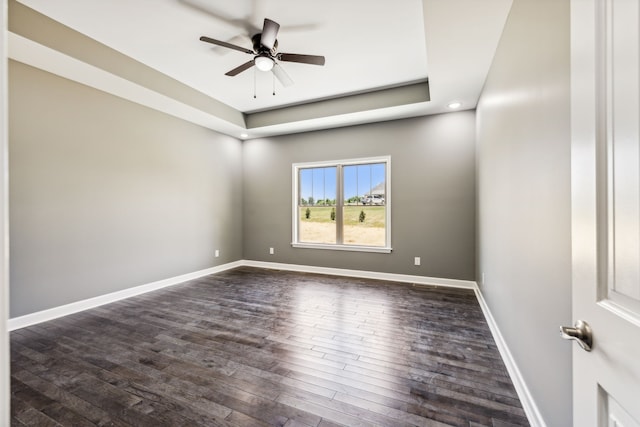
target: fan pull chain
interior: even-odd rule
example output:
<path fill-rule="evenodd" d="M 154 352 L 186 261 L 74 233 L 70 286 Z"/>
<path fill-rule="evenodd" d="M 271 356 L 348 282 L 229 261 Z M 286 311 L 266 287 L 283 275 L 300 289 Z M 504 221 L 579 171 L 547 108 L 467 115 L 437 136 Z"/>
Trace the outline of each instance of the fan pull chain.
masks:
<path fill-rule="evenodd" d="M 257 73 L 254 67 L 254 99 L 258 98 L 257 97 L 256 90 L 256 75 Z"/>
<path fill-rule="evenodd" d="M 272 73 L 273 90 L 273 96 L 277 95 L 276 94 L 276 89 L 275 78 L 275 74 Z"/>

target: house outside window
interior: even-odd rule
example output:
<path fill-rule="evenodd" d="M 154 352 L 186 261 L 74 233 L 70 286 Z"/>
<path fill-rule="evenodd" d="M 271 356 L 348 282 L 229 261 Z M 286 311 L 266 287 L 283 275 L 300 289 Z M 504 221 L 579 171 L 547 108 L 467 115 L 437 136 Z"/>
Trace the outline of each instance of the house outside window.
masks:
<path fill-rule="evenodd" d="M 294 247 L 391 253 L 390 219 L 391 215 L 390 168 L 391 164 L 390 156 L 370 158 L 293 164 L 293 239 L 292 243 Z"/>

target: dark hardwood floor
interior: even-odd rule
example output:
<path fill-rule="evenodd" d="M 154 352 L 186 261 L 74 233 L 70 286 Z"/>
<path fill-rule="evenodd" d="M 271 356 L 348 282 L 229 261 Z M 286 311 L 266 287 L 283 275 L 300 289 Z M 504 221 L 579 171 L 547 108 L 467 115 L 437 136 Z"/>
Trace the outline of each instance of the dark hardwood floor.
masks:
<path fill-rule="evenodd" d="M 12 332 L 11 336 L 12 372 L 12 425 L 51 426 L 322 426 L 529 426 L 473 291 L 250 268 L 239 268 Z"/>

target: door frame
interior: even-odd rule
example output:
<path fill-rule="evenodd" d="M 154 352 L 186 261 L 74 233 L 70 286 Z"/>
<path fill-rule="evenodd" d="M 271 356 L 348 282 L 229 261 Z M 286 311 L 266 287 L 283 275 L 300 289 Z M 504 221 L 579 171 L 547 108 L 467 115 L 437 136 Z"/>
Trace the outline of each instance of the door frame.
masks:
<path fill-rule="evenodd" d="M 2 103 L 0 110 L 0 248 L 0 425 L 10 425 L 10 365 L 8 323 L 9 313 L 8 246 L 8 132 L 8 85 L 7 81 L 8 65 L 8 50 L 7 39 L 8 27 L 7 23 L 8 17 L 8 7 L 7 0 L 0 0 L 0 20 L 2 24 L 2 37 L 0 41 L 0 99 Z"/>

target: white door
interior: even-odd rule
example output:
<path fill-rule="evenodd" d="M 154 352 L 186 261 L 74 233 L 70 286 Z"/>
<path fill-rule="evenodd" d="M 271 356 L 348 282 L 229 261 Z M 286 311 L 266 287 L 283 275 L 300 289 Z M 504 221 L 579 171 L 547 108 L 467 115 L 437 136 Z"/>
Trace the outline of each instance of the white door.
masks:
<path fill-rule="evenodd" d="M 589 323 L 593 332 L 593 347 L 590 353 L 573 343 L 574 427 L 640 427 L 640 0 L 571 0 L 572 176 L 573 318 Z"/>

